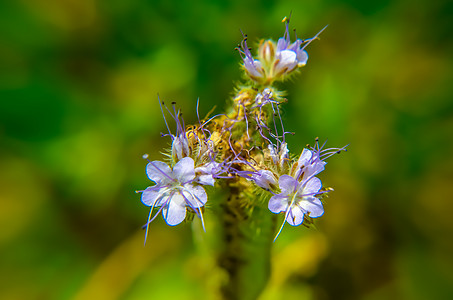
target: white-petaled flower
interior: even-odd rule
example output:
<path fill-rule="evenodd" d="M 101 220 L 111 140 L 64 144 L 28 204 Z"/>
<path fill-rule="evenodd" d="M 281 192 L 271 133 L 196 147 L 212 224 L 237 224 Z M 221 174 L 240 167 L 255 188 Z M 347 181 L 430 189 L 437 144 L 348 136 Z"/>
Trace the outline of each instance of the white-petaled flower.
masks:
<path fill-rule="evenodd" d="M 324 211 L 321 201 L 317 197 L 322 186 L 321 180 L 316 177 L 312 177 L 306 180 L 300 182 L 294 178 L 288 175 L 282 175 L 279 179 L 279 186 L 281 191 L 282 192 L 270 198 L 268 206 L 270 211 L 277 214 L 285 211 L 285 218 L 275 238 L 277 238 L 286 222 L 293 226 L 298 226 L 302 223 L 306 214 L 313 219 L 323 215 Z"/>
<path fill-rule="evenodd" d="M 267 190 L 270 190 L 277 185 L 277 180 L 275 176 L 271 171 L 267 170 L 257 170 L 259 171 L 255 172 L 250 176 L 253 181 L 260 187 Z"/>
<path fill-rule="evenodd" d="M 277 45 L 275 54 L 276 58 L 274 67 L 274 71 L 276 75 L 288 74 L 298 67 L 305 66 L 308 60 L 308 53 L 304 50 L 313 40 L 317 39 L 319 35 L 327 26 L 325 27 L 312 38 L 305 40 L 297 39 L 292 43 L 290 38 L 289 31 L 289 19 L 285 17 L 284 21 L 286 22 L 286 29 L 283 37 L 279 38 Z"/>
<path fill-rule="evenodd" d="M 318 152 L 314 151 L 304 148 L 298 160 L 297 165 L 297 169 L 296 173 L 295 178 L 299 178 L 300 180 L 304 180 L 316 175 L 324 170 L 327 163 L 320 157 Z"/>
<path fill-rule="evenodd" d="M 172 169 L 165 163 L 160 161 L 150 161 L 146 167 L 146 171 L 148 178 L 157 184 L 149 187 L 142 192 L 141 200 L 143 204 L 151 207 L 150 212 L 146 226 L 148 226 L 161 211 L 167 225 L 174 226 L 179 224 L 185 219 L 187 208 L 190 208 L 200 216 L 203 222 L 201 211 L 201 207 L 207 202 L 207 195 L 203 187 L 194 183 L 195 177 L 196 179 L 193 159 L 189 157 L 185 157 L 177 162 Z M 152 212 L 154 207 L 161 207 L 156 215 L 151 219 Z"/>
<path fill-rule="evenodd" d="M 283 175 L 279 177 L 279 185 L 281 192 L 273 196 L 269 201 L 268 208 L 274 213 L 278 213 L 285 212 L 285 218 L 275 238 L 277 238 L 286 222 L 293 226 L 297 226 L 303 223 L 305 217 L 316 218 L 322 216 L 324 211 L 319 195 L 328 192 L 329 189 L 321 191 L 322 185 L 321 180 L 315 176 L 324 170 L 326 164 L 325 159 L 333 155 L 342 151 L 346 151 L 346 146 L 339 148 L 333 148 L 323 149 L 325 143 L 320 147 L 316 137 L 316 142 L 313 148 L 303 150 L 297 162 L 295 162 L 290 175 Z"/>
<path fill-rule="evenodd" d="M 261 63 L 260 60 L 254 59 L 247 45 L 247 36 L 244 36 L 244 37 L 241 43 L 237 49 L 243 61 L 243 66 L 245 70 L 249 77 L 253 80 L 258 81 L 264 77 L 265 76 L 265 72 Z"/>

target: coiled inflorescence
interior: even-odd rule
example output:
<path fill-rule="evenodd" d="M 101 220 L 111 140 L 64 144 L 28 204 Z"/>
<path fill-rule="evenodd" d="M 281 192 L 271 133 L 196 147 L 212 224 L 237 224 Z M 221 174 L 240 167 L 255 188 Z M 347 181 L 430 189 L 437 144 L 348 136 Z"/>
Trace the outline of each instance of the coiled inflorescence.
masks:
<path fill-rule="evenodd" d="M 179 224 L 186 219 L 187 213 L 193 214 L 201 218 L 204 229 L 203 213 L 208 197 L 205 189 L 207 185 L 222 188 L 234 185 L 238 197 L 244 206 L 251 207 L 263 205 L 261 200 L 243 197 L 248 191 L 258 188 L 269 196 L 268 209 L 275 214 L 284 214 L 284 219 L 276 237 L 279 235 L 285 223 L 295 226 L 312 223 L 312 218 L 322 217 L 324 210 L 321 199 L 323 195 L 333 189 L 323 188 L 321 180 L 317 176 L 325 167 L 327 158 L 336 153 L 346 151 L 346 147 L 338 148 L 325 148 L 319 145 L 317 138 L 314 146 L 305 148 L 298 157 L 290 153 L 284 136 L 292 133 L 285 131 L 280 112 L 280 105 L 287 101 L 272 84 L 277 81 L 282 81 L 307 63 L 308 57 L 305 47 L 318 37 L 319 33 L 312 38 L 304 40 L 300 39 L 291 42 L 289 34 L 289 20 L 285 18 L 285 33 L 276 43 L 271 40 L 260 41 L 257 58 L 252 55 L 245 36 L 238 48 L 247 82 L 237 90 L 228 113 L 200 119 L 197 124 L 186 127 L 180 111 L 172 104 L 171 110 L 161 102 L 161 108 L 165 123 L 172 141 L 167 163 L 160 161 L 148 161 L 146 172 L 149 179 L 156 184 L 141 191 L 141 199 L 144 204 L 151 207 L 146 229 L 160 212 L 167 224 L 171 226 Z M 176 134 L 172 133 L 166 118 L 166 112 L 176 122 Z M 159 208 L 157 213 L 152 217 L 154 208 Z"/>

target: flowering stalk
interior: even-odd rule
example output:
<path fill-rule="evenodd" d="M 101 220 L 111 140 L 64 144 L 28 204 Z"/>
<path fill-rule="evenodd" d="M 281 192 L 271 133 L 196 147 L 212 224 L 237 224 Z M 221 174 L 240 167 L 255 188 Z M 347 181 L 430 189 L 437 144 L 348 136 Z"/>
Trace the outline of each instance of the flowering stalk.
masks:
<path fill-rule="evenodd" d="M 278 41 L 264 40 L 260 42 L 257 57 L 252 56 L 245 36 L 237 49 L 241 57 L 246 81 L 237 90 L 226 113 L 199 120 L 197 125 L 185 126 L 181 113 L 172 103 L 171 110 L 161 102 L 161 107 L 168 133 L 172 140 L 171 150 L 167 155 L 167 162 L 157 161 L 148 161 L 146 172 L 149 179 L 156 184 L 142 191 L 141 202 L 150 207 L 148 220 L 144 227 L 148 230 L 150 224 L 160 213 L 168 225 L 175 226 L 194 217 L 200 218 L 204 231 L 204 214 L 209 213 L 217 217 L 221 230 L 217 237 L 220 243 L 217 260 L 219 267 L 224 270 L 227 279 L 221 284 L 222 299 L 256 299 L 266 284 L 269 274 L 271 244 L 281 233 L 286 223 L 292 226 L 311 225 L 314 219 L 324 215 L 322 199 L 332 189 L 324 187 L 317 175 L 324 170 L 327 158 L 336 153 L 346 151 L 346 147 L 338 148 L 325 148 L 316 140 L 314 146 L 305 148 L 298 157 L 289 152 L 285 137 L 288 133 L 285 129 L 280 114 L 280 106 L 287 101 L 273 84 L 296 74 L 307 63 L 308 55 L 305 49 L 312 41 L 318 38 L 319 33 L 312 38 L 304 40 L 296 38 L 292 43 L 289 33 L 289 19 L 285 18 L 286 31 Z M 208 185 L 222 191 L 217 197 L 208 196 L 205 189 Z M 165 115 L 170 115 L 176 124 L 176 134 L 172 133 Z M 249 284 L 252 277 L 254 284 Z"/>

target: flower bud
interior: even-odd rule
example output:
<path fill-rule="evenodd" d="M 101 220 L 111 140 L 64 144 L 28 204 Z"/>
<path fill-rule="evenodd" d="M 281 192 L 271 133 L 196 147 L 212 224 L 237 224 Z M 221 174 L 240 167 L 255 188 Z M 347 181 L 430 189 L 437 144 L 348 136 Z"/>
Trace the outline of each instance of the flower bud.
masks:
<path fill-rule="evenodd" d="M 267 66 L 271 65 L 275 58 L 275 45 L 271 40 L 267 40 L 263 42 L 261 42 L 258 52 L 259 56 L 259 60 L 265 65 Z"/>

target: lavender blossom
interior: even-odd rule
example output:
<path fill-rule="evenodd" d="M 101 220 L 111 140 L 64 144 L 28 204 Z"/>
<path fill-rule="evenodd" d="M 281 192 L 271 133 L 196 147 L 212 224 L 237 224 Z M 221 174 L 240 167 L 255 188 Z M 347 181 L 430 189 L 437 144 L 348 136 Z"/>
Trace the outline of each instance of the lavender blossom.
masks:
<path fill-rule="evenodd" d="M 271 190 L 273 186 L 277 186 L 277 180 L 275 176 L 271 171 L 267 170 L 258 170 L 258 171 L 254 173 L 250 176 L 253 181 L 260 187 L 266 190 Z"/>
<path fill-rule="evenodd" d="M 265 86 L 270 85 L 277 80 L 283 80 L 295 70 L 299 67 L 305 66 L 308 60 L 308 55 L 305 49 L 313 40 L 317 39 L 319 34 L 325 29 L 325 27 L 317 34 L 314 37 L 304 40 L 296 38 L 294 42 L 291 41 L 289 30 L 289 18 L 285 17 L 282 21 L 286 23 L 286 28 L 283 37 L 279 38 L 277 43 L 271 40 L 262 40 L 259 45 L 257 60 L 252 56 L 247 45 L 247 39 L 246 35 L 237 49 L 239 52 L 243 61 L 243 66 L 249 78 L 257 83 Z"/>
<path fill-rule="evenodd" d="M 269 201 L 268 207 L 271 212 L 278 214 L 278 213 L 285 212 L 285 220 L 279 230 L 274 240 L 277 238 L 286 222 L 293 226 L 299 226 L 304 220 L 305 215 L 314 218 L 322 216 L 324 212 L 324 210 L 321 202 L 317 196 L 320 192 L 322 185 L 321 180 L 316 177 L 312 177 L 307 180 L 299 181 L 288 175 L 282 175 L 279 179 L 279 186 L 282 192 L 273 196 Z"/>
<path fill-rule="evenodd" d="M 254 59 L 247 44 L 247 36 L 244 36 L 244 37 L 240 45 L 236 48 L 238 51 L 243 61 L 243 65 L 245 70 L 250 77 L 251 78 L 255 80 L 258 80 L 264 77 L 265 73 L 265 72 L 260 61 L 256 59 Z"/>
<path fill-rule="evenodd" d="M 203 187 L 194 183 L 196 179 L 193 159 L 189 157 L 185 157 L 175 164 L 172 170 L 166 163 L 159 161 L 150 161 L 146 167 L 146 171 L 148 178 L 157 184 L 146 189 L 142 192 L 141 199 L 142 203 L 151 208 L 146 226 L 148 226 L 160 212 L 168 225 L 173 226 L 180 224 L 185 219 L 187 207 L 191 209 L 202 217 L 201 213 L 201 209 L 207 201 L 207 195 Z M 151 219 L 152 212 L 155 207 L 161 207 L 156 215 Z"/>
<path fill-rule="evenodd" d="M 302 152 L 297 162 L 297 166 L 296 177 L 297 178 L 301 177 L 302 180 L 307 179 L 318 174 L 324 170 L 324 166 L 328 163 L 320 158 L 319 153 L 315 152 L 305 148 Z"/>
<path fill-rule="evenodd" d="M 308 53 L 304 50 L 313 40 L 317 39 L 319 35 L 327 26 L 326 26 L 321 30 L 313 37 L 305 40 L 299 39 L 298 40 L 297 36 L 295 41 L 291 43 L 289 31 L 289 18 L 286 18 L 282 21 L 286 22 L 286 27 L 284 35 L 278 40 L 276 50 L 276 59 L 274 69 L 275 74 L 287 74 L 294 70 L 295 68 L 305 66 L 308 60 Z"/>
<path fill-rule="evenodd" d="M 297 38 L 295 42 L 291 43 L 289 32 L 289 20 L 285 19 L 286 20 L 286 29 L 283 37 L 280 38 L 277 43 L 276 54 L 276 58 L 277 58 L 274 70 L 278 74 L 285 73 L 285 72 L 289 73 L 297 67 L 300 67 L 305 65 L 308 59 L 308 55 L 303 46 L 304 41 Z"/>
<path fill-rule="evenodd" d="M 205 185 L 209 185 L 214 186 L 215 182 L 215 178 L 219 173 L 223 172 L 222 167 L 221 169 L 221 164 L 214 161 L 212 161 L 202 166 L 195 168 L 195 172 L 198 176 L 197 177 L 197 182 L 200 184 Z"/>

